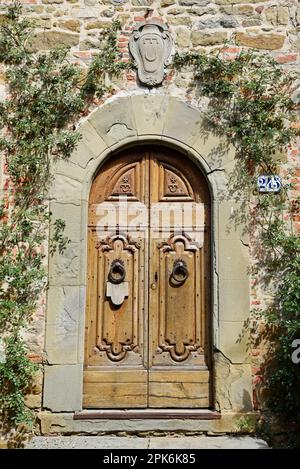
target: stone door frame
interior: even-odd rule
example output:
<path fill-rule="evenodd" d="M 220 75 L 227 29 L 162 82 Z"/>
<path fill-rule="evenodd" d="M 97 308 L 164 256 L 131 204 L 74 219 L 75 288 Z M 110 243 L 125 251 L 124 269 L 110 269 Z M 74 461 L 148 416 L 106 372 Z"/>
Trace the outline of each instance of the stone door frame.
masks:
<path fill-rule="evenodd" d="M 212 314 L 214 370 L 214 396 L 215 408 L 224 412 L 246 412 L 252 409 L 251 369 L 246 345 L 247 337 L 238 340 L 249 313 L 249 278 L 247 274 L 249 263 L 248 249 L 242 234 L 242 227 L 228 231 L 230 215 L 237 204 L 234 200 L 224 200 L 221 193 L 226 189 L 228 176 L 234 165 L 234 149 L 223 139 L 206 130 L 201 112 L 177 98 L 156 91 L 148 94 L 116 95 L 88 116 L 80 125 L 79 130 L 82 136 L 79 146 L 68 161 L 59 161 L 53 169 L 54 181 L 50 195 L 50 208 L 54 219 L 61 218 L 66 221 L 65 233 L 71 241 L 62 255 L 56 254 L 49 258 L 49 288 L 47 298 L 47 311 L 45 349 L 47 360 L 45 367 L 43 398 L 43 408 L 56 412 L 72 412 L 82 410 L 82 396 L 84 349 L 85 300 L 87 254 L 87 224 L 89 191 L 95 174 L 112 153 L 127 147 L 149 144 L 162 145 L 175 148 L 184 157 L 192 159 L 205 175 L 211 192 L 212 210 Z"/>

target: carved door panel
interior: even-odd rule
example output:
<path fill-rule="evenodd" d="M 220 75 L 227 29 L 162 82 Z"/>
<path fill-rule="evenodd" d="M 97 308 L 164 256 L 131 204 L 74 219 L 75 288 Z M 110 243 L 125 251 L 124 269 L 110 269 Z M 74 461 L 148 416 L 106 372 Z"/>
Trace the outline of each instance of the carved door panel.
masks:
<path fill-rule="evenodd" d="M 84 408 L 193 407 L 209 407 L 209 344 L 208 340 L 209 276 L 209 196 L 204 178 L 191 162 L 171 150 L 141 148 L 137 150 L 130 150 L 106 164 L 94 181 L 89 200 L 87 309 L 83 404 Z"/>
<path fill-rule="evenodd" d="M 209 407 L 209 384 L 207 326 L 208 297 L 209 221 L 209 204 L 208 195 L 205 190 L 206 184 L 202 176 L 193 165 L 186 161 L 180 166 L 172 167 L 172 152 L 156 153 L 150 163 L 150 190 L 151 210 L 150 251 L 151 261 L 149 267 L 150 282 L 149 323 L 149 407 Z"/>
<path fill-rule="evenodd" d="M 83 404 L 84 408 L 110 408 L 147 407 L 147 321 L 145 317 L 147 305 L 147 291 L 145 270 L 148 253 L 147 237 L 144 231 L 148 229 L 148 222 L 144 208 L 148 201 L 148 188 L 145 184 L 147 161 L 145 156 L 132 152 L 121 157 L 117 161 L 105 166 L 94 182 L 91 191 L 89 207 L 89 223 L 87 313 Z M 137 223 L 130 223 L 139 219 L 137 231 L 136 227 Z"/>

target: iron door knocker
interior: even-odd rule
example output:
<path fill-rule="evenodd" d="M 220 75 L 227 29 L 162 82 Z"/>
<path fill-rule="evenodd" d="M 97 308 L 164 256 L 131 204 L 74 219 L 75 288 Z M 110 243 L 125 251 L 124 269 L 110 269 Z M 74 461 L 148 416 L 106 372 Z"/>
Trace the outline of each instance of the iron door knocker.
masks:
<path fill-rule="evenodd" d="M 171 276 L 176 283 L 182 284 L 185 282 L 189 275 L 186 262 L 180 259 L 178 259 L 174 261 L 173 268 L 171 275 Z"/>
<path fill-rule="evenodd" d="M 123 282 L 125 278 L 126 274 L 126 272 L 123 261 L 119 259 L 116 259 L 112 261 L 108 276 L 109 283 L 110 282 L 114 284 L 119 284 Z"/>

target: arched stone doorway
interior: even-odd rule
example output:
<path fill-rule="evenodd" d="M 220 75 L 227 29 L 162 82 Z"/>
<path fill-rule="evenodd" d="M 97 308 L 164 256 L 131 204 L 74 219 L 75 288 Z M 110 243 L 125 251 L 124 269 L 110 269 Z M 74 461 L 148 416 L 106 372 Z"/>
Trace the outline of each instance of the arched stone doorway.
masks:
<path fill-rule="evenodd" d="M 208 408 L 212 405 L 211 392 L 212 369 L 211 350 L 211 330 L 210 219 L 211 209 L 208 185 L 199 168 L 177 151 L 163 146 L 148 145 L 131 148 L 111 156 L 95 177 L 91 189 L 89 200 L 88 231 L 88 267 L 83 402 L 83 408 Z"/>
<path fill-rule="evenodd" d="M 212 281 L 211 300 L 212 346 L 214 366 L 213 383 L 215 408 L 232 415 L 252 409 L 252 398 L 251 368 L 246 345 L 247 335 L 240 336 L 245 322 L 249 315 L 249 280 L 247 272 L 249 261 L 247 242 L 243 236 L 243 227 L 235 227 L 228 231 L 229 220 L 233 210 L 239 207 L 237 201 L 224 198 L 230 172 L 234 164 L 234 151 L 225 140 L 207 130 L 200 111 L 174 97 L 157 93 L 128 96 L 116 96 L 90 115 L 80 126 L 82 138 L 78 148 L 69 161 L 59 162 L 53 169 L 55 178 L 51 193 L 50 208 L 54 218 L 63 218 L 66 222 L 66 234 L 71 241 L 63 255 L 55 255 L 49 259 L 49 283 L 45 350 L 48 363 L 45 367 L 43 406 L 48 411 L 60 413 L 60 418 L 72 419 L 72 412 L 83 409 L 83 384 L 85 321 L 87 278 L 87 248 L 88 204 L 90 190 L 96 173 L 110 156 L 124 149 L 144 145 L 158 145 L 179 150 L 182 160 L 191 160 L 200 168 L 208 183 L 211 200 L 211 267 Z M 116 428 L 111 424 L 107 424 L 109 428 Z"/>

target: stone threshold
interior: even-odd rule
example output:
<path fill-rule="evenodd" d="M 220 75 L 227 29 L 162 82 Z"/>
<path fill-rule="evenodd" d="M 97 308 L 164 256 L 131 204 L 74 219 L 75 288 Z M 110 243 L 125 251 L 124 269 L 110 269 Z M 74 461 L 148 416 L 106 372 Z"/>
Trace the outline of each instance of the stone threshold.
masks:
<path fill-rule="evenodd" d="M 204 420 L 217 420 L 221 419 L 221 413 L 211 410 L 178 409 L 174 410 L 170 409 L 133 409 L 131 410 L 87 410 L 75 412 L 73 418 L 75 420 L 98 420 L 103 419 L 110 420 L 124 420 L 137 419 L 141 420 L 148 419 L 181 419 Z"/>

